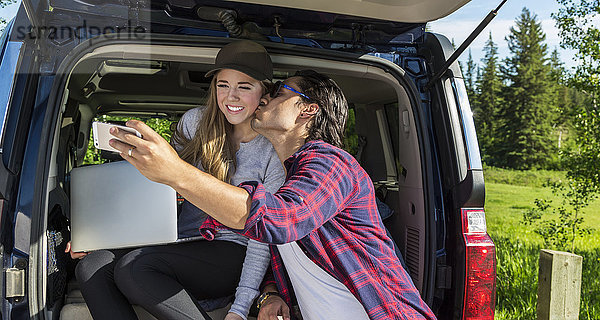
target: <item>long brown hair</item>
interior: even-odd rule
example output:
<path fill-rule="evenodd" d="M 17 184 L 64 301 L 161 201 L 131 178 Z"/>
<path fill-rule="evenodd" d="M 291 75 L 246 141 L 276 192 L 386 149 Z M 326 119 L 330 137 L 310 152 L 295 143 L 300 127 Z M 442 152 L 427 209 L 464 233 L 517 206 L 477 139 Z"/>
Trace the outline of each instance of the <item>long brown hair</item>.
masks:
<path fill-rule="evenodd" d="M 179 126 L 173 136 L 174 142 L 182 146 L 180 150 L 179 155 L 183 160 L 195 166 L 201 164 L 203 169 L 208 173 L 222 181 L 229 182 L 235 171 L 236 166 L 235 147 L 228 137 L 233 129 L 233 125 L 228 122 L 224 114 L 219 110 L 216 94 L 216 85 L 217 77 L 215 73 L 211 82 L 208 94 L 207 108 L 201 113 L 201 118 L 197 119 L 199 122 L 194 136 L 189 140 L 182 132 L 183 127 Z M 266 81 L 260 81 L 263 92 L 267 92 L 270 82 Z"/>

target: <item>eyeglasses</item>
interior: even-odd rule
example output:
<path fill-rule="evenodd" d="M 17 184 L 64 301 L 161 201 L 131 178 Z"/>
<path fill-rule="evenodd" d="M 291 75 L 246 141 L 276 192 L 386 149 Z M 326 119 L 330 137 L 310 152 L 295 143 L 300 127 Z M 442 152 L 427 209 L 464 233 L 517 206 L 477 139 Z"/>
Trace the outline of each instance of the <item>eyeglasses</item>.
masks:
<path fill-rule="evenodd" d="M 309 100 L 313 100 L 310 97 L 303 93 L 298 91 L 295 89 L 285 84 L 281 81 L 277 81 L 274 85 L 270 93 L 270 98 L 275 98 L 281 89 L 281 88 L 285 88 Z"/>

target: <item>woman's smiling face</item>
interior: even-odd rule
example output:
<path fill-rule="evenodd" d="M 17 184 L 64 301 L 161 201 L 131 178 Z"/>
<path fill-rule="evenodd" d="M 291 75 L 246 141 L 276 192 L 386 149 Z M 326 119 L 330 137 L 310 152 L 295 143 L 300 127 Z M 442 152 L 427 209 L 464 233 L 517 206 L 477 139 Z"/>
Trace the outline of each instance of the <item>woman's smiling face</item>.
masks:
<path fill-rule="evenodd" d="M 251 120 L 263 94 L 263 90 L 261 82 L 239 71 L 231 69 L 222 69 L 216 75 L 216 93 L 218 105 L 221 111 L 232 125 L 236 125 L 247 122 Z"/>

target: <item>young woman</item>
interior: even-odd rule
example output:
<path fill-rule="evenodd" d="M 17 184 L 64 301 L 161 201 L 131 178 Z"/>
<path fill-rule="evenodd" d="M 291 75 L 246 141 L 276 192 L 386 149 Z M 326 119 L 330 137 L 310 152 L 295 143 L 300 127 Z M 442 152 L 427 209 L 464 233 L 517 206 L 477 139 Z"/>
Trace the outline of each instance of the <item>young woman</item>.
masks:
<path fill-rule="evenodd" d="M 94 319 L 137 319 L 130 304 L 139 304 L 159 319 L 204 319 L 202 309 L 209 310 L 225 305 L 235 292 L 235 299 L 226 319 L 245 319 L 252 302 L 259 293 L 258 289 L 270 260 L 268 246 L 246 238 L 224 228 L 214 236 L 214 241 L 199 240 L 170 245 L 139 248 L 131 250 L 102 250 L 89 253 L 72 253 L 73 258 L 82 258 L 76 269 L 76 276 Z M 224 46 L 217 56 L 215 68 L 206 74 L 213 75 L 207 106 L 193 109 L 185 113 L 174 136 L 173 145 L 182 159 L 209 173 L 220 180 L 236 185 L 245 181 L 259 181 L 274 193 L 285 179 L 283 167 L 270 142 L 251 129 L 251 121 L 272 77 L 271 60 L 263 47 L 251 41 L 237 41 Z M 180 238 L 200 236 L 199 227 L 208 215 L 186 201 L 183 205 L 178 224 Z M 122 156 L 135 158 L 135 148 Z"/>

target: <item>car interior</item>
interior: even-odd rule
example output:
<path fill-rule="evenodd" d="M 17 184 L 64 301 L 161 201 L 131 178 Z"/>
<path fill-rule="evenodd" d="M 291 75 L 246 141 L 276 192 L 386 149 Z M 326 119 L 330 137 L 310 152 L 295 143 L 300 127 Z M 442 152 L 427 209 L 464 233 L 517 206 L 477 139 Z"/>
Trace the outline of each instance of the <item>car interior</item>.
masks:
<path fill-rule="evenodd" d="M 85 165 L 84 160 L 91 138 L 91 122 L 106 116 L 136 117 L 149 121 L 157 118 L 169 120 L 172 130 L 183 113 L 191 108 L 204 105 L 210 80 L 203 75 L 212 65 L 219 48 L 177 47 L 163 45 L 109 44 L 86 54 L 69 73 L 62 99 L 53 141 L 50 174 L 48 178 L 47 240 L 47 253 L 46 298 L 48 309 L 54 319 L 91 319 L 72 273 L 74 263 L 64 251 L 64 245 L 68 240 L 69 218 L 78 213 L 69 211 L 69 174 L 72 168 Z M 395 212 L 383 220 L 404 259 L 409 273 L 419 291 L 424 285 L 424 261 L 426 236 L 424 183 L 418 135 L 413 108 L 407 88 L 386 70 L 393 68 L 401 74 L 405 71 L 383 59 L 370 56 L 368 64 L 322 57 L 307 57 L 291 53 L 272 53 L 275 80 L 282 80 L 302 69 L 312 69 L 330 76 L 340 85 L 351 107 L 355 123 L 349 123 L 348 134 L 354 136 L 356 143 L 349 150 L 370 175 L 376 189 L 378 198 Z M 107 161 L 119 161 L 120 155 L 104 152 L 100 155 Z M 138 311 L 141 319 L 154 319 L 140 307 Z M 226 308 L 210 314 L 216 319 L 223 318 Z"/>

